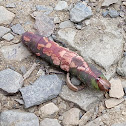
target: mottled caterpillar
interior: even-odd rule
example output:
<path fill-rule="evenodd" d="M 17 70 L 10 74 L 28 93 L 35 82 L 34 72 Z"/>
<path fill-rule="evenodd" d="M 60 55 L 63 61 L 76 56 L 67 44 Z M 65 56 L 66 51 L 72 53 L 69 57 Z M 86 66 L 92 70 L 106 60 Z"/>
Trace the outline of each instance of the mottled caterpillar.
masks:
<path fill-rule="evenodd" d="M 39 56 L 44 59 L 48 62 L 56 66 L 61 68 L 63 70 L 72 74 L 73 75 L 77 76 L 82 82 L 87 84 L 97 89 L 99 89 L 103 91 L 107 91 L 110 89 L 110 85 L 109 80 L 108 82 L 103 74 L 103 73 L 93 66 L 93 64 L 89 64 L 80 56 L 76 53 L 68 49 L 58 45 L 58 44 L 53 41 L 50 40 L 46 37 L 44 37 L 40 35 L 29 32 L 25 32 L 22 36 L 22 38 L 21 38 L 23 43 L 28 46 L 29 49 L 38 56 Z M 79 88 L 71 84 L 71 87 L 69 84 L 68 87 L 75 91 L 78 91 L 79 89 Z"/>

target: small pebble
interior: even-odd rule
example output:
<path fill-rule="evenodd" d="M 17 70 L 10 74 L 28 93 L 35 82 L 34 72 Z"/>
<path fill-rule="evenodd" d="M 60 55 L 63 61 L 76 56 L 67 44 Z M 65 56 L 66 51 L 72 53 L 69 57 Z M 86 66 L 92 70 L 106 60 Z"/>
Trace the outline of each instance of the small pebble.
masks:
<path fill-rule="evenodd" d="M 107 10 L 103 12 L 102 11 L 102 16 L 105 17 L 108 15 L 109 11 Z"/>
<path fill-rule="evenodd" d="M 56 24 L 61 22 L 60 21 L 59 17 L 55 17 L 54 20 L 55 25 Z"/>
<path fill-rule="evenodd" d="M 10 41 L 14 39 L 14 36 L 10 33 L 6 33 L 8 34 L 5 34 L 2 38 L 8 41 Z"/>
<path fill-rule="evenodd" d="M 6 5 L 6 8 L 15 8 L 15 6 L 16 8 L 15 3 L 10 3 Z"/>
<path fill-rule="evenodd" d="M 81 83 L 82 82 L 75 77 L 72 77 L 71 80 L 72 84 L 76 85 L 80 85 Z"/>
<path fill-rule="evenodd" d="M 27 71 L 25 66 L 21 66 L 20 69 L 23 74 L 24 75 Z"/>
<path fill-rule="evenodd" d="M 63 1 L 59 1 L 55 8 L 55 10 L 59 11 L 63 10 L 67 10 L 68 8 L 68 6 L 67 2 Z"/>
<path fill-rule="evenodd" d="M 109 14 L 111 18 L 115 18 L 119 16 L 119 13 L 115 10 L 109 10 L 108 14 Z"/>

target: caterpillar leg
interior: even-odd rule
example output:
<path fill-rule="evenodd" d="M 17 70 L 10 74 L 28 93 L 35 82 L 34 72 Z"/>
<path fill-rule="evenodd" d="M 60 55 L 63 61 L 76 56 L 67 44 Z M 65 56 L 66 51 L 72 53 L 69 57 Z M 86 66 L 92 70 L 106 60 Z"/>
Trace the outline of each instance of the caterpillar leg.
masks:
<path fill-rule="evenodd" d="M 66 80 L 67 85 L 70 90 L 71 88 L 71 90 L 76 92 L 79 91 L 80 91 L 84 89 L 84 85 L 82 86 L 76 86 L 71 83 L 69 75 L 71 74 L 67 73 Z"/>

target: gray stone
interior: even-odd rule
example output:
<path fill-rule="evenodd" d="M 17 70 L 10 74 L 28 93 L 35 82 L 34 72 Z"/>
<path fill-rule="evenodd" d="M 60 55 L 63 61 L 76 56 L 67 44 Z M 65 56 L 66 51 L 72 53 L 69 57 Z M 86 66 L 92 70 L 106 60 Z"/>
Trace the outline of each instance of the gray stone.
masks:
<path fill-rule="evenodd" d="M 111 88 L 109 92 L 109 96 L 115 98 L 122 98 L 124 95 L 123 86 L 122 88 L 121 80 L 119 78 L 117 79 L 112 78 L 110 81 L 111 85 Z"/>
<path fill-rule="evenodd" d="M 90 108 L 92 108 L 96 106 L 97 102 L 103 98 L 103 92 L 102 92 L 95 90 L 91 89 L 88 87 L 90 89 L 85 88 L 85 89 L 79 92 L 74 92 L 69 89 L 68 88 L 68 87 L 64 85 L 62 89 L 62 93 L 61 91 L 60 96 L 64 99 L 68 101 L 70 101 L 76 104 L 81 108 L 86 111 L 90 110 Z"/>
<path fill-rule="evenodd" d="M 59 26 L 61 28 L 65 28 L 74 27 L 74 25 L 70 20 L 66 20 L 68 21 L 61 22 Z"/>
<path fill-rule="evenodd" d="M 61 91 L 62 81 L 55 75 L 46 75 L 48 76 L 44 75 L 46 76 L 41 76 L 35 81 L 33 85 L 30 85 L 26 87 L 20 89 L 21 93 L 23 97 L 24 103 L 25 101 L 25 106 L 26 108 L 36 105 L 38 105 L 44 102 L 56 97 L 60 92 Z"/>
<path fill-rule="evenodd" d="M 87 6 L 88 5 L 84 2 L 79 2 L 75 4 L 74 9 L 73 7 L 70 11 L 70 20 L 74 22 L 80 22 L 86 19 L 91 17 L 93 15 L 92 12 L 91 7 Z"/>
<path fill-rule="evenodd" d="M 68 6 L 67 2 L 63 1 L 59 1 L 55 8 L 55 10 L 59 11 L 63 10 L 67 10 L 68 8 Z"/>
<path fill-rule="evenodd" d="M 4 36 L 4 35 L 10 31 L 10 29 L 3 26 L 0 26 L 0 37 Z"/>
<path fill-rule="evenodd" d="M 103 12 L 102 11 L 102 16 L 105 17 L 108 15 L 109 11 L 107 10 Z"/>
<path fill-rule="evenodd" d="M 114 3 L 117 3 L 119 1 L 117 0 L 104 0 L 104 3 L 103 1 L 102 6 L 108 6 Z"/>
<path fill-rule="evenodd" d="M 10 69 L 6 69 L 2 71 L 0 71 L 0 89 L 1 89 L 7 92 L 8 93 L 15 93 L 22 87 L 23 83 L 23 79 L 22 75 Z"/>
<path fill-rule="evenodd" d="M 59 108 L 53 103 L 49 103 L 43 106 L 39 109 L 39 114 L 41 118 L 50 117 L 53 115 L 57 114 L 59 110 Z"/>
<path fill-rule="evenodd" d="M 124 77 L 126 77 L 126 57 L 123 57 L 119 62 L 118 64 L 117 71 L 118 74 Z"/>
<path fill-rule="evenodd" d="M 21 61 L 21 60 L 26 58 L 31 55 L 31 54 L 25 46 L 21 43 L 17 44 L 16 44 L 8 46 L 3 46 L 0 50 L 4 56 L 5 59 L 8 60 L 12 60 Z"/>
<path fill-rule="evenodd" d="M 24 101 L 20 99 L 14 99 L 15 101 L 22 105 L 24 105 Z"/>
<path fill-rule="evenodd" d="M 2 37 L 2 38 L 8 41 L 10 41 L 14 39 L 14 36 L 10 33 L 6 34 Z"/>
<path fill-rule="evenodd" d="M 76 29 L 81 30 L 83 26 L 83 24 L 77 24 L 75 25 Z"/>
<path fill-rule="evenodd" d="M 109 13 L 110 17 L 115 18 L 119 16 L 119 12 L 118 14 L 117 10 L 111 10 L 113 9 L 109 10 L 108 15 Z"/>
<path fill-rule="evenodd" d="M 81 83 L 82 82 L 75 77 L 72 77 L 71 80 L 72 84 L 76 85 L 80 85 Z"/>
<path fill-rule="evenodd" d="M 6 8 L 15 8 L 15 6 L 16 8 L 15 3 L 10 3 L 6 5 Z"/>
<path fill-rule="evenodd" d="M 77 126 L 79 123 L 79 118 L 80 110 L 77 108 L 74 108 L 70 109 L 70 110 L 65 112 L 63 115 L 63 125 L 66 126 Z"/>
<path fill-rule="evenodd" d="M 25 32 L 23 26 L 22 28 L 21 24 L 15 24 L 17 25 L 13 25 L 11 28 L 13 32 L 19 35 L 23 34 Z"/>
<path fill-rule="evenodd" d="M 7 10 L 5 7 L 1 6 L 0 7 L 0 25 L 3 24 L 10 24 L 14 18 L 15 16 L 15 14 Z"/>
<path fill-rule="evenodd" d="M 1 124 L 0 126 L 13 126 L 11 125 L 16 126 L 39 126 L 39 121 L 36 115 L 32 113 L 25 112 L 18 110 L 6 110 L 8 111 L 3 111 L 0 115 L 0 124 Z"/>
<path fill-rule="evenodd" d="M 40 5 L 36 5 L 36 7 L 37 11 L 41 11 L 45 13 L 43 14 L 50 14 L 53 10 L 54 9 L 50 6 Z"/>
<path fill-rule="evenodd" d="M 124 101 L 123 97 L 122 99 L 109 98 L 111 99 L 107 99 L 105 102 L 106 107 L 109 108 L 115 107 L 117 105 Z"/>
<path fill-rule="evenodd" d="M 23 74 L 24 75 L 27 71 L 25 66 L 21 66 L 20 69 Z"/>
<path fill-rule="evenodd" d="M 40 34 L 47 37 L 48 36 L 50 36 L 53 32 L 55 26 L 53 21 L 54 20 L 49 17 L 45 15 L 41 14 L 40 14 L 37 16 L 36 16 L 35 20 L 36 19 L 34 27 L 35 27 L 35 30 L 36 28 L 39 33 Z"/>
<path fill-rule="evenodd" d="M 40 126 L 61 126 L 58 121 L 57 119 L 53 119 L 45 118 L 44 120 L 40 122 Z"/>
<path fill-rule="evenodd" d="M 59 17 L 56 16 L 54 19 L 54 23 L 56 24 L 61 22 L 60 21 Z"/>

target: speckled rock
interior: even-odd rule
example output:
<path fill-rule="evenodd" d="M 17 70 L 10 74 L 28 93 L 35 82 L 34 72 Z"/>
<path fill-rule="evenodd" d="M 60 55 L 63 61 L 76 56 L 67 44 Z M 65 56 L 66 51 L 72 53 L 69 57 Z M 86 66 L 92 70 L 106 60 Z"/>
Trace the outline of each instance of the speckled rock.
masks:
<path fill-rule="evenodd" d="M 56 6 L 55 9 L 55 10 L 59 11 L 63 10 L 67 10 L 68 8 L 67 2 L 65 1 L 59 1 Z"/>
<path fill-rule="evenodd" d="M 74 9 L 73 7 L 70 11 L 70 20 L 73 22 L 80 22 L 86 19 L 91 17 L 93 15 L 92 12 L 91 7 L 87 6 L 88 5 L 84 2 L 79 2 L 75 4 Z"/>
<path fill-rule="evenodd" d="M 58 121 L 57 119 L 52 119 L 46 118 L 40 122 L 40 126 L 61 126 Z"/>
<path fill-rule="evenodd" d="M 66 126 L 75 126 L 79 124 L 79 118 L 80 110 L 77 108 L 74 108 L 70 109 L 70 110 L 65 112 L 63 115 L 63 125 Z"/>
<path fill-rule="evenodd" d="M 3 24 L 10 24 L 14 18 L 15 16 L 15 14 L 7 10 L 5 7 L 1 6 L 0 7 L 0 25 Z"/>
<path fill-rule="evenodd" d="M 58 75 L 47 75 L 43 76 L 43 75 L 39 77 L 33 84 L 34 85 L 30 85 L 26 87 L 20 89 L 23 99 L 25 103 L 25 107 L 27 108 L 35 105 L 38 105 L 44 102 L 54 98 L 59 94 L 61 90 L 62 82 L 57 76 Z"/>
<path fill-rule="evenodd" d="M 3 26 L 0 26 L 0 37 L 4 36 L 4 35 L 10 31 L 10 29 Z"/>
<path fill-rule="evenodd" d="M 8 111 L 3 111 L 0 115 L 0 124 L 1 124 L 0 126 L 13 126 L 11 125 L 16 126 L 39 126 L 39 121 L 36 115 L 32 113 L 25 112 L 18 110 L 6 110 Z"/>
<path fill-rule="evenodd" d="M 23 83 L 23 79 L 22 75 L 10 69 L 6 69 L 2 71 L 0 71 L 0 89 L 1 89 L 7 92 L 8 93 L 15 93 L 22 87 Z"/>
<path fill-rule="evenodd" d="M 59 110 L 59 108 L 53 103 L 49 103 L 43 106 L 39 109 L 39 113 L 41 118 L 50 117 L 57 113 Z"/>
<path fill-rule="evenodd" d="M 1 51 L 3 55 L 6 60 L 13 60 L 20 61 L 25 58 L 26 58 L 31 55 L 31 54 L 27 48 L 21 43 L 17 44 L 16 44 L 8 46 L 3 46 L 0 50 Z"/>

